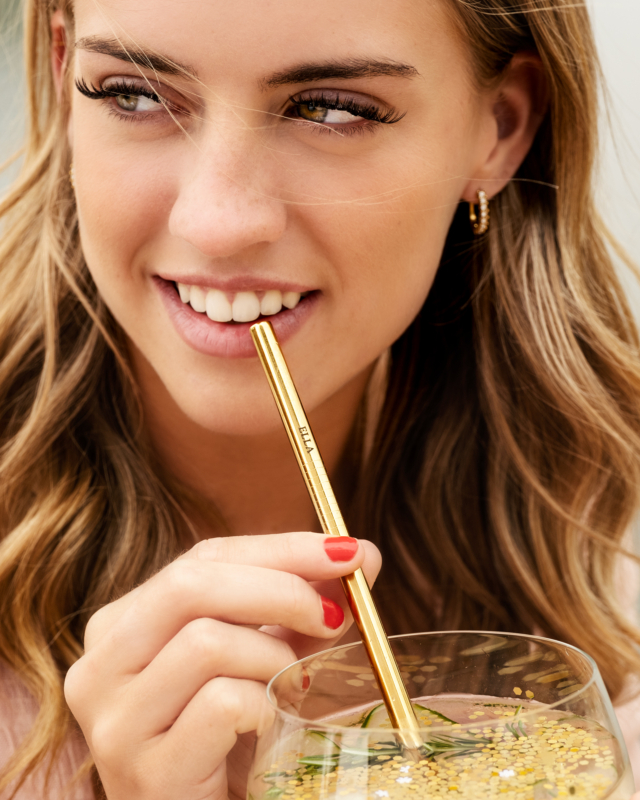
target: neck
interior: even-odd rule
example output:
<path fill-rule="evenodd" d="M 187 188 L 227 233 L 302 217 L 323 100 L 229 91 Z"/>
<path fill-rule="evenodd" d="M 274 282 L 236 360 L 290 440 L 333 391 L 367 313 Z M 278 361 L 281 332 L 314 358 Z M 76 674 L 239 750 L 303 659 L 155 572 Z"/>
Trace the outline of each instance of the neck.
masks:
<path fill-rule="evenodd" d="M 260 435 L 246 436 L 226 435 L 205 429 L 186 416 L 172 400 L 156 376 L 154 391 L 143 393 L 145 420 L 152 446 L 165 470 L 202 500 L 202 505 L 214 508 L 220 517 L 218 525 L 211 521 L 212 514 L 197 514 L 193 520 L 200 538 L 222 535 L 244 535 L 302 530 L 320 531 L 319 523 L 285 431 L 281 426 Z M 366 370 L 308 415 L 339 502 L 346 500 L 353 475 L 348 465 L 355 461 L 344 452 L 369 378 L 370 370 Z"/>

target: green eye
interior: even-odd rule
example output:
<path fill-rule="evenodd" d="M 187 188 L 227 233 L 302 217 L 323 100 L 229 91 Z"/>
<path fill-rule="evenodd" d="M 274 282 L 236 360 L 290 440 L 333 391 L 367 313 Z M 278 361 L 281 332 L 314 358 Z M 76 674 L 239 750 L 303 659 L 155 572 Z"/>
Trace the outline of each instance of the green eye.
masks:
<path fill-rule="evenodd" d="M 162 105 L 158 98 L 152 98 L 142 94 L 127 94 L 121 93 L 114 96 L 115 101 L 119 108 L 127 112 L 151 112 L 159 110 Z"/>
<path fill-rule="evenodd" d="M 118 113 L 122 111 L 129 117 L 142 116 L 151 112 L 160 112 L 167 108 L 171 108 L 177 113 L 181 113 L 180 109 L 173 107 L 161 96 L 152 91 L 151 87 L 138 87 L 134 83 L 124 80 L 105 81 L 105 85 L 95 88 L 88 86 L 84 80 L 76 80 L 76 88 L 81 94 L 90 99 L 106 101 L 111 108 Z"/>
<path fill-rule="evenodd" d="M 137 108 L 139 100 L 139 97 L 134 95 L 127 95 L 121 94 L 116 96 L 116 102 L 119 107 L 126 111 L 135 111 Z"/>

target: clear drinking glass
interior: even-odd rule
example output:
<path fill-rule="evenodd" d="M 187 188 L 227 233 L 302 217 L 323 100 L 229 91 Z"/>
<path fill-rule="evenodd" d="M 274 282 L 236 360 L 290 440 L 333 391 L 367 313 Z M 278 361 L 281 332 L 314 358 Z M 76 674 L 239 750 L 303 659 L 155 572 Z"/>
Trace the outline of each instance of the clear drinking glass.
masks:
<path fill-rule="evenodd" d="M 550 800 L 556 798 L 628 800 L 635 789 L 627 753 L 610 701 L 594 661 L 578 649 L 557 641 L 525 635 L 475 632 L 445 632 L 392 637 L 392 645 L 422 727 L 425 750 L 418 755 L 403 751 L 390 725 L 362 643 L 341 646 L 299 661 L 278 674 L 267 687 L 273 715 L 258 738 L 248 786 L 248 800 L 317 800 L 322 797 L 343 800 L 389 800 L 450 799 Z"/>

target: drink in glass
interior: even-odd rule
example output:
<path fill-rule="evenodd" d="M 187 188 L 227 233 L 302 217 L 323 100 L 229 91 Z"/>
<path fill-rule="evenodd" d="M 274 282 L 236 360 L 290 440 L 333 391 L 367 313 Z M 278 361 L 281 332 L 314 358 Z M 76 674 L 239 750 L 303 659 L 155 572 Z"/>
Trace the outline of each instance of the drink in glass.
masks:
<path fill-rule="evenodd" d="M 345 645 L 299 661 L 276 676 L 267 688 L 275 719 L 259 736 L 248 788 L 248 800 L 380 800 L 457 799 L 546 800 L 576 797 L 591 800 L 629 800 L 635 788 L 626 750 L 607 692 L 593 660 L 574 647 L 539 637 L 499 633 L 455 632 L 393 637 L 392 643 L 419 721 L 424 748 L 419 752 L 405 750 L 389 722 L 362 644 Z"/>

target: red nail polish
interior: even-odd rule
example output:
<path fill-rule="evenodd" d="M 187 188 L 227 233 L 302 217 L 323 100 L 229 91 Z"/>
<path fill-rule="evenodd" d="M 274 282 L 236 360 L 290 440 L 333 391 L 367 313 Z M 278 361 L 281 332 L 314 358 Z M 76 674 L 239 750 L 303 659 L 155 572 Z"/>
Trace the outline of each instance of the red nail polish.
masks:
<path fill-rule="evenodd" d="M 341 607 L 333 601 L 325 597 L 321 597 L 324 615 L 324 622 L 327 627 L 334 630 L 340 627 L 344 620 L 344 613 Z"/>
<path fill-rule="evenodd" d="M 308 689 L 310 685 L 310 678 L 306 670 L 306 669 L 303 668 L 302 673 L 302 690 L 304 691 L 308 690 Z"/>
<path fill-rule="evenodd" d="M 338 537 L 330 536 L 326 536 L 324 543 L 324 549 L 330 559 L 335 562 L 345 562 L 349 561 L 354 557 L 358 550 L 358 542 L 356 538 L 339 536 Z"/>

